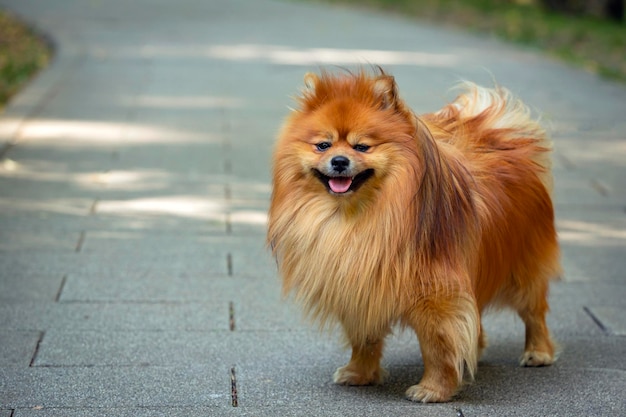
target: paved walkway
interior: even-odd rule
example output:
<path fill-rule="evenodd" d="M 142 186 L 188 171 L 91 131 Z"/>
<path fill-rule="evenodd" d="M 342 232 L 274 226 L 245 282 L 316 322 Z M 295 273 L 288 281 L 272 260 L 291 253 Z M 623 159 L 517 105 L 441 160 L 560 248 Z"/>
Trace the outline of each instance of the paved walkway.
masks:
<path fill-rule="evenodd" d="M 626 88 L 493 40 L 382 15 L 296 1 L 244 0 L 213 1 L 207 0 L 0 0 L 0 4 L 17 12 L 53 39 L 57 49 L 55 61 L 0 115 L 0 417 L 53 416 L 205 416 L 209 415 L 432 416 L 626 416 Z M 299 308 L 281 300 L 275 267 L 264 247 L 264 224 L 270 190 L 269 164 L 274 135 L 306 73 L 321 65 L 370 63 L 379 63 L 396 75 L 402 94 L 418 112 L 433 110 L 452 97 L 445 91 L 460 78 L 488 84 L 494 77 L 539 110 L 554 132 L 557 211 L 566 277 L 552 288 L 550 326 L 565 350 L 555 367 L 525 370 L 516 366 L 523 344 L 523 325 L 510 314 L 489 316 L 485 324 L 492 343 L 481 362 L 477 381 L 450 404 L 417 405 L 402 399 L 405 388 L 417 381 L 424 370 L 413 335 L 400 333 L 392 339 L 384 361 L 392 376 L 383 387 L 349 388 L 332 385 L 331 373 L 349 358 L 334 336 L 320 335 L 300 318 Z M 233 407 L 233 381 L 238 407 Z"/>

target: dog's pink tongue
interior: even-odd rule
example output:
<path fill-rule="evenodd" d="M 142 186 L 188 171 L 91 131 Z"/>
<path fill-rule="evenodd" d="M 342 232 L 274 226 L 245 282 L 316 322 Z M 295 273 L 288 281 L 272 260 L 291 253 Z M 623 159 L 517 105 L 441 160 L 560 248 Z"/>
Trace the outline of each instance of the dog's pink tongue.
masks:
<path fill-rule="evenodd" d="M 329 186 L 332 191 L 336 193 L 344 193 L 349 190 L 352 182 L 352 179 L 348 177 L 336 177 L 329 180 Z"/>

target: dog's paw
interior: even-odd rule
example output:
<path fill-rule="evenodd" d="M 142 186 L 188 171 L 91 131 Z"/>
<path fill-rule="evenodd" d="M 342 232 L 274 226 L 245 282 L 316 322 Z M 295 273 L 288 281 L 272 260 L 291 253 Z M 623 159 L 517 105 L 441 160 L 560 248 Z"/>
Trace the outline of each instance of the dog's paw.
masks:
<path fill-rule="evenodd" d="M 554 355 L 546 352 L 532 351 L 526 351 L 522 356 L 520 360 L 520 366 L 529 367 L 535 367 L 548 366 L 552 364 L 555 360 Z"/>
<path fill-rule="evenodd" d="M 364 373 L 354 369 L 349 365 L 347 365 L 337 369 L 333 376 L 334 383 L 341 385 L 359 386 L 368 385 L 376 385 L 381 384 L 387 376 L 388 372 L 382 368 L 379 368 L 372 372 Z"/>
<path fill-rule="evenodd" d="M 450 400 L 453 394 L 454 393 L 449 393 L 444 390 L 439 390 L 427 387 L 422 384 L 417 384 L 419 385 L 414 385 L 408 388 L 405 394 L 406 398 L 411 401 L 418 402 L 426 403 L 441 402 L 446 402 Z"/>

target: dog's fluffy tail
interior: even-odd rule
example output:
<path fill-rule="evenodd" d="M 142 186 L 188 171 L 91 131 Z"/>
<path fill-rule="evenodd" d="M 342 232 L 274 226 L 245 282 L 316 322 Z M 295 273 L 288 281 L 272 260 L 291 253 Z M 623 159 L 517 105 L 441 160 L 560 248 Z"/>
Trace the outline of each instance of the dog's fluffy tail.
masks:
<path fill-rule="evenodd" d="M 551 174 L 551 160 L 548 152 L 552 147 L 545 130 L 541 126 L 538 121 L 533 118 L 528 107 L 508 90 L 500 86 L 493 88 L 487 88 L 465 81 L 460 83 L 457 87 L 461 92 L 454 101 L 437 112 L 426 117 L 449 133 L 453 133 L 452 138 L 448 140 L 463 148 L 463 142 L 471 142 L 471 148 L 480 149 L 484 151 L 514 149 L 524 147 L 528 147 L 530 153 L 529 158 L 539 166 L 541 181 L 550 192 L 554 186 Z"/>

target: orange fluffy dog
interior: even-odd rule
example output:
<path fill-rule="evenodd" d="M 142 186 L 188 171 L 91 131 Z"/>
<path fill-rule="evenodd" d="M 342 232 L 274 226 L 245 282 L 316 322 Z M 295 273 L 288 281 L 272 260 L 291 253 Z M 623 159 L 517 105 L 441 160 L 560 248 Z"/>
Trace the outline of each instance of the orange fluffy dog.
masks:
<path fill-rule="evenodd" d="M 471 379 L 486 341 L 479 316 L 489 306 L 514 308 L 525 323 L 526 337 L 522 366 L 550 365 L 555 359 L 554 345 L 546 325 L 548 284 L 560 274 L 559 255 L 551 196 L 549 148 L 543 129 L 530 118 L 527 108 L 502 88 L 486 89 L 466 82 L 464 92 L 453 102 L 435 113 L 416 116 L 398 96 L 394 78 L 379 69 L 376 73 L 307 74 L 299 106 L 287 119 L 275 148 L 268 239 L 280 268 L 285 293 L 293 292 L 309 314 L 323 324 L 340 323 L 353 352 L 349 363 L 335 372 L 336 384 L 361 385 L 381 383 L 386 373 L 380 366 L 385 338 L 396 324 L 414 329 L 418 337 L 425 368 L 421 381 L 406 391 L 408 400 L 434 402 L 449 401 L 462 384 L 465 371 Z"/>

